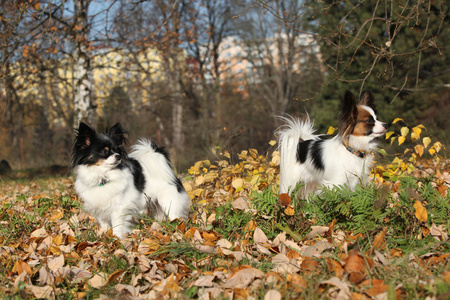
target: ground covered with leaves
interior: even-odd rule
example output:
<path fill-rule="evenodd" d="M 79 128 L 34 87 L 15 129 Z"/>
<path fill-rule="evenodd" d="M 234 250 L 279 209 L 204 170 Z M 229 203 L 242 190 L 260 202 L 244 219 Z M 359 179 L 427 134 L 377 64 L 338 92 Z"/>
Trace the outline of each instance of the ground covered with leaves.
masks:
<path fill-rule="evenodd" d="M 1 206 L 0 217 L 0 295 L 4 298 L 89 299 L 100 298 L 165 299 L 173 298 L 224 299 L 254 298 L 260 299 L 450 299 L 450 247 L 448 242 L 450 205 L 448 189 L 450 180 L 448 161 L 443 159 L 394 160 L 391 164 L 381 164 L 374 170 L 372 183 L 353 192 L 343 188 L 335 188 L 303 200 L 284 194 L 278 197 L 279 157 L 276 150 L 260 155 L 256 150 L 243 151 L 235 158 L 218 148 L 216 161 L 200 161 L 190 168 L 182 180 L 193 201 L 190 220 L 158 223 L 144 216 L 131 235 L 122 240 L 98 229 L 93 218 L 83 212 L 81 200 L 75 194 L 72 177 L 54 177 L 26 179 L 2 179 L 0 193 Z"/>

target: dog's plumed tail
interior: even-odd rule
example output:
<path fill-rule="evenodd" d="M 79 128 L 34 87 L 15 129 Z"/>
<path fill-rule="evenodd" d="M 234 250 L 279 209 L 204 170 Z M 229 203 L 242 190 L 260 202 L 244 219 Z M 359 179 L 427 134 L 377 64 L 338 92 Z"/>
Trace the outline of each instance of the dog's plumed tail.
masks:
<path fill-rule="evenodd" d="M 167 218 L 171 220 L 178 218 L 187 218 L 189 213 L 190 199 L 181 182 L 175 175 L 168 155 L 164 148 L 158 146 L 150 140 L 146 139 L 140 139 L 133 147 L 129 156 L 139 161 L 142 166 L 148 182 L 146 185 L 144 192 L 150 202 L 149 207 L 151 208 L 150 215 L 159 220 L 163 220 Z"/>
<path fill-rule="evenodd" d="M 281 120 L 285 122 L 285 124 L 279 127 L 278 131 L 279 139 L 278 146 L 279 144 L 280 160 L 280 188 L 279 193 L 291 193 L 300 179 L 302 174 L 297 161 L 297 150 L 299 142 L 309 140 L 315 140 L 319 138 L 315 133 L 314 126 L 308 115 L 304 121 L 293 117 L 280 117 Z"/>

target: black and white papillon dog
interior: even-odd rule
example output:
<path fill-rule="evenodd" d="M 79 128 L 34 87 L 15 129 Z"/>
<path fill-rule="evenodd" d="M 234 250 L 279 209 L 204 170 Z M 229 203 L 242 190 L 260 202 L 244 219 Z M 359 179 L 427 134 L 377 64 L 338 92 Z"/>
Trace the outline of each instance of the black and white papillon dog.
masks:
<path fill-rule="evenodd" d="M 387 125 L 377 120 L 374 110 L 374 100 L 372 94 L 367 91 L 363 93 L 358 104 L 352 93 L 347 91 L 343 102 L 339 125 L 339 133 L 333 138 L 324 140 L 314 133 L 313 122 L 308 118 L 302 121 L 293 117 L 282 118 L 287 124 L 280 126 L 279 137 L 280 165 L 280 193 L 291 193 L 300 181 L 303 185 L 299 192 L 301 197 L 305 198 L 310 192 L 316 191 L 322 186 L 330 187 L 334 185 L 346 185 L 353 190 L 359 182 L 365 182 L 372 166 L 374 157 L 372 152 L 377 148 L 374 139 L 386 133 Z"/>
<path fill-rule="evenodd" d="M 150 216 L 158 220 L 182 218 L 187 218 L 189 213 L 190 199 L 181 182 L 174 173 L 168 156 L 164 149 L 147 139 L 142 139 L 132 146 L 132 152 L 128 155 L 124 147 L 127 142 L 126 136 L 127 132 L 119 122 L 102 134 L 98 134 L 95 130 L 86 124 L 81 122 L 76 132 L 71 164 L 76 174 L 75 189 L 84 202 L 84 207 L 87 212 L 92 214 L 102 228 L 112 228 L 114 233 L 117 237 L 122 238 L 131 231 L 133 224 L 141 214 L 149 212 Z"/>

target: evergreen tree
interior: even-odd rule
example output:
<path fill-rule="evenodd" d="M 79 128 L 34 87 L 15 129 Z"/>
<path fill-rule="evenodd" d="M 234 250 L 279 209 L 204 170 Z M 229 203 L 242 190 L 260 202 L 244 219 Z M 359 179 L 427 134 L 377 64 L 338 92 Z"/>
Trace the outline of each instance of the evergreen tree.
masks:
<path fill-rule="evenodd" d="M 375 94 L 378 113 L 382 120 L 389 122 L 399 116 L 412 125 L 422 123 L 444 142 L 448 137 L 448 123 L 446 119 L 449 113 L 449 99 L 448 84 L 450 79 L 448 41 L 450 30 L 449 23 L 449 8 L 444 1 L 392 1 L 384 2 L 372 0 L 352 1 L 318 1 L 306 0 L 306 28 L 318 34 L 323 60 L 327 75 L 323 90 L 314 105 L 312 114 L 322 131 L 330 125 L 337 124 L 337 113 L 329 114 L 330 111 L 337 112 L 339 107 L 339 99 L 348 89 L 357 94 L 369 89 Z"/>

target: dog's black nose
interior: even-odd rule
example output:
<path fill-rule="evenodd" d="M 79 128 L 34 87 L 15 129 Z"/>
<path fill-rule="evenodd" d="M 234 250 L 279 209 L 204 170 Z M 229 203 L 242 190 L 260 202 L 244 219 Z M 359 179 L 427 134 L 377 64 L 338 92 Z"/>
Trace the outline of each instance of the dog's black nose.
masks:
<path fill-rule="evenodd" d="M 383 123 L 382 125 L 386 130 L 388 127 L 386 123 Z"/>
<path fill-rule="evenodd" d="M 114 153 L 114 158 L 117 160 L 121 160 L 121 155 L 117 153 Z"/>

